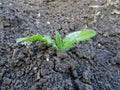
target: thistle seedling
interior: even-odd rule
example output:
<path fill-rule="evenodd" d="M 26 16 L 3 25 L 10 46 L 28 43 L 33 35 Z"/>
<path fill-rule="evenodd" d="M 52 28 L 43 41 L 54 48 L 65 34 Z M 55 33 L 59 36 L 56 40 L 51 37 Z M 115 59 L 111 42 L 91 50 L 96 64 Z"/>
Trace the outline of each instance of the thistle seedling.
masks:
<path fill-rule="evenodd" d="M 46 43 L 51 45 L 51 46 L 57 50 L 68 50 L 77 42 L 88 40 L 97 34 L 96 33 L 94 30 L 84 29 L 85 30 L 73 32 L 68 34 L 69 35 L 66 35 L 64 39 L 62 39 L 60 34 L 57 30 L 55 33 L 55 40 L 50 37 L 52 36 L 42 36 L 42 35 L 38 33 L 35 35 L 22 38 L 20 38 L 16 39 L 17 44 L 18 43 L 25 42 L 30 42 L 39 41 L 46 42 Z"/>

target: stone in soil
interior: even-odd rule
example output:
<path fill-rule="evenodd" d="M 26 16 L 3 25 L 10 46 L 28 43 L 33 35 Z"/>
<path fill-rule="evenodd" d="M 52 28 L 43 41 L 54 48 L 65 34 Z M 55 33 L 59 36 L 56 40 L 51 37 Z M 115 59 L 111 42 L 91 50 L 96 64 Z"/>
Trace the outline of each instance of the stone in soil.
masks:
<path fill-rule="evenodd" d="M 12 81 L 13 80 L 7 77 L 4 77 L 3 79 L 3 83 L 9 85 L 11 84 Z"/>
<path fill-rule="evenodd" d="M 82 82 L 78 79 L 75 80 L 75 85 L 77 89 L 78 90 L 83 90 L 84 86 L 84 83 Z"/>
<path fill-rule="evenodd" d="M 94 90 L 92 85 L 86 84 L 85 85 L 85 90 Z"/>
<path fill-rule="evenodd" d="M 62 50 L 63 51 L 57 51 L 57 56 L 59 59 L 63 59 L 67 58 L 68 55 L 66 51 Z"/>
<path fill-rule="evenodd" d="M 116 56 L 115 56 L 113 60 L 117 63 L 116 64 L 120 65 L 120 52 L 119 50 Z"/>
<path fill-rule="evenodd" d="M 2 80 L 4 73 L 5 72 L 0 72 L 0 80 Z"/>

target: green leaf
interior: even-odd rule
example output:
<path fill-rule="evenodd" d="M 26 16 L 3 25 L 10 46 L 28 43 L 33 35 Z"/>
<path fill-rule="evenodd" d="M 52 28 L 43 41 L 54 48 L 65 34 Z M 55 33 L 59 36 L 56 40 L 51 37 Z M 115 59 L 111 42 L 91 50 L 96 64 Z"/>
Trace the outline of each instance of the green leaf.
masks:
<path fill-rule="evenodd" d="M 77 31 L 72 33 L 71 33 L 65 36 L 66 37 L 62 40 L 65 42 L 73 39 L 76 39 L 77 36 L 79 36 L 77 35 L 81 33 L 81 31 Z"/>
<path fill-rule="evenodd" d="M 20 43 L 25 41 L 26 40 L 26 36 L 25 38 L 18 38 L 16 39 L 16 43 Z"/>
<path fill-rule="evenodd" d="M 56 34 L 55 38 L 56 36 L 56 41 L 58 49 L 61 49 L 63 46 L 63 41 L 62 41 L 60 33 L 59 33 L 57 30 L 55 34 Z"/>
<path fill-rule="evenodd" d="M 37 33 L 36 35 L 26 37 L 22 38 L 20 38 L 16 39 L 16 42 L 19 43 L 23 42 L 27 42 L 40 41 L 46 42 L 48 44 L 53 45 L 51 46 L 57 49 L 57 47 L 54 41 L 55 40 L 52 40 L 50 36 L 43 36 Z"/>
<path fill-rule="evenodd" d="M 49 44 L 53 43 L 52 42 L 52 40 L 50 36 L 44 36 L 42 41 L 47 42 Z"/>
<path fill-rule="evenodd" d="M 67 35 L 66 36 L 63 40 L 64 44 L 63 50 L 64 49 L 68 49 L 72 47 L 72 46 L 75 42 L 84 41 L 89 39 L 93 37 L 94 35 L 95 37 L 96 32 L 93 30 L 83 29 L 85 30 L 79 31 L 78 31 L 71 33 Z"/>
<path fill-rule="evenodd" d="M 82 29 L 82 32 L 78 34 L 77 39 L 76 37 L 76 41 L 83 41 L 88 40 L 96 35 L 96 32 L 93 30 L 84 29 L 83 31 Z"/>
<path fill-rule="evenodd" d="M 19 43 L 26 41 L 27 42 L 31 42 L 39 40 L 43 40 L 42 37 L 43 39 L 42 35 L 41 35 L 37 33 L 36 35 L 26 37 L 22 38 L 20 38 L 16 39 L 16 42 Z"/>
<path fill-rule="evenodd" d="M 85 29 L 81 31 L 78 31 L 71 33 L 67 35 L 66 36 L 63 41 L 65 42 L 71 39 L 74 39 L 78 41 L 82 41 L 87 40 L 96 35 L 96 32 L 93 30 Z"/>
<path fill-rule="evenodd" d="M 49 36 L 44 36 L 42 41 L 46 42 L 48 44 L 53 45 L 51 46 L 57 49 L 57 47 L 54 40 Z"/>
<path fill-rule="evenodd" d="M 74 40 L 70 40 L 65 42 L 64 43 L 64 44 L 62 48 L 62 50 L 68 50 L 73 46 L 74 42 Z"/>

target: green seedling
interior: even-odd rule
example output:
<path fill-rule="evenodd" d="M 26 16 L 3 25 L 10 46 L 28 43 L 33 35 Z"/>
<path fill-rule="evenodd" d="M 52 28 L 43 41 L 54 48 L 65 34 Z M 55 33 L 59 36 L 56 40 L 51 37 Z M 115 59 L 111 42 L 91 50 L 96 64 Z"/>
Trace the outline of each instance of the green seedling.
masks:
<path fill-rule="evenodd" d="M 96 33 L 94 30 L 84 29 L 85 30 L 73 32 L 68 34 L 69 35 L 66 35 L 64 39 L 62 39 L 60 34 L 57 30 L 55 33 L 55 40 L 50 37 L 52 36 L 42 36 L 42 35 L 38 33 L 35 35 L 22 38 L 20 38 L 16 39 L 17 44 L 18 43 L 25 42 L 31 42 L 38 41 L 47 42 L 45 43 L 49 44 L 57 50 L 68 50 L 77 42 L 88 40 L 97 34 Z"/>

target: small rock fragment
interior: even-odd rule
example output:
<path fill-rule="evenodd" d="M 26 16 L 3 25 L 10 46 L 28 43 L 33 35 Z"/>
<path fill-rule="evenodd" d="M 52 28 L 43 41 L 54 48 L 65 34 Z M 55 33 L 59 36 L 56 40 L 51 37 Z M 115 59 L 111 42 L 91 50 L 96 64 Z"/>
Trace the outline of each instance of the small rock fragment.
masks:
<path fill-rule="evenodd" d="M 3 24 L 0 23 L 0 29 L 3 29 Z"/>
<path fill-rule="evenodd" d="M 16 80 L 14 86 L 16 90 L 23 90 L 21 89 L 23 85 L 23 82 L 20 80 Z"/>
<path fill-rule="evenodd" d="M 75 80 L 76 88 L 79 90 L 83 90 L 84 86 L 84 83 L 83 83 L 78 79 Z"/>
<path fill-rule="evenodd" d="M 76 78 L 78 77 L 78 74 L 76 70 L 73 70 L 72 73 L 73 77 Z"/>
<path fill-rule="evenodd" d="M 37 72 L 36 81 L 40 79 L 40 71 Z"/>
<path fill-rule="evenodd" d="M 40 83 L 36 83 L 29 89 L 32 90 L 41 90 Z"/>
<path fill-rule="evenodd" d="M 63 59 L 67 57 L 67 52 L 65 51 L 57 51 L 57 56 L 59 59 Z"/>
<path fill-rule="evenodd" d="M 0 62 L 0 66 L 4 66 L 6 61 L 3 59 L 1 59 Z"/>
<path fill-rule="evenodd" d="M 120 15 L 120 11 L 115 9 L 114 9 L 112 13 L 110 14 L 116 14 Z"/>
<path fill-rule="evenodd" d="M 12 57 L 12 59 L 16 58 L 19 52 L 19 49 L 14 49 Z"/>
<path fill-rule="evenodd" d="M 72 29 L 72 32 L 75 28 L 73 24 L 70 24 L 69 27 L 71 31 Z"/>
<path fill-rule="evenodd" d="M 37 89 L 36 85 L 33 85 L 30 90 L 37 90 Z"/>
<path fill-rule="evenodd" d="M 47 21 L 47 24 L 50 25 L 50 23 L 51 22 Z"/>
<path fill-rule="evenodd" d="M 85 90 L 93 90 L 93 86 L 88 84 L 85 84 Z"/>
<path fill-rule="evenodd" d="M 38 12 L 37 17 L 41 17 L 41 14 L 39 13 Z"/>
<path fill-rule="evenodd" d="M 83 82 L 91 84 L 89 83 L 91 83 L 90 76 L 88 71 L 84 71 L 86 72 L 83 72 Z"/>
<path fill-rule="evenodd" d="M 8 85 L 11 84 L 12 80 L 12 79 L 5 77 L 3 79 L 3 83 Z"/>
<path fill-rule="evenodd" d="M 14 49 L 12 57 L 12 59 L 19 58 L 17 59 L 22 59 L 24 56 L 24 54 L 18 49 Z"/>
<path fill-rule="evenodd" d="M 4 73 L 5 72 L 0 72 L 0 80 L 2 80 Z"/>
<path fill-rule="evenodd" d="M 115 63 L 119 65 L 120 65 L 120 50 L 114 58 Z"/>

